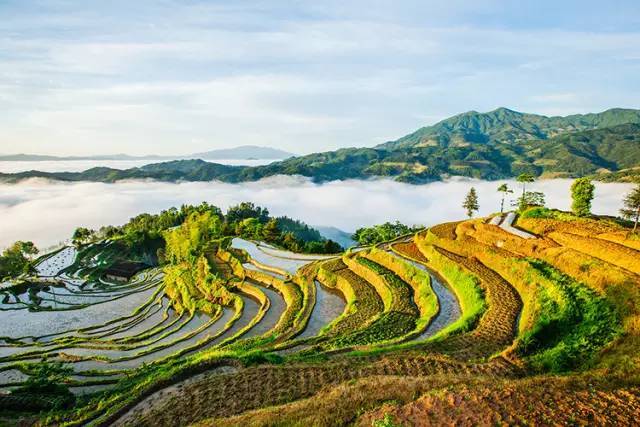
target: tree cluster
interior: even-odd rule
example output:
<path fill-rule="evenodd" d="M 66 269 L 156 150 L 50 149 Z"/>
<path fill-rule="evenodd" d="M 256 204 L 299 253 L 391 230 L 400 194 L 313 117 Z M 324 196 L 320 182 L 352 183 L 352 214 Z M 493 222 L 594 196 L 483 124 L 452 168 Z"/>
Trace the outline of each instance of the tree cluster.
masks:
<path fill-rule="evenodd" d="M 14 278 L 24 273 L 29 273 L 33 268 L 31 262 L 31 257 L 39 252 L 35 245 L 31 242 L 18 241 L 3 251 L 0 257 L 0 280 L 4 280 Z"/>
<path fill-rule="evenodd" d="M 187 205 L 162 211 L 158 214 L 142 214 L 130 219 L 125 225 L 103 227 L 98 230 L 93 230 L 82 227 L 76 229 L 73 235 L 73 243 L 78 246 L 92 242 L 107 239 L 117 240 L 124 244 L 126 252 L 132 255 L 139 255 L 143 252 L 154 252 L 161 263 L 166 255 L 163 233 L 184 223 L 188 217 L 194 213 L 202 214 L 207 213 L 215 224 L 215 229 L 211 238 L 218 238 L 226 236 L 237 236 L 249 239 L 265 241 L 295 252 L 314 253 L 337 253 L 343 249 L 337 243 L 323 238 L 318 231 L 299 221 L 286 217 L 271 217 L 268 210 L 245 201 L 229 208 L 225 214 L 217 207 L 204 202 L 199 205 Z"/>
<path fill-rule="evenodd" d="M 392 240 L 403 235 L 409 234 L 423 228 L 420 226 L 414 226 L 410 227 L 397 221 L 395 223 L 387 222 L 383 224 L 360 228 L 353 234 L 352 239 L 364 246 L 371 245 L 387 241 Z"/>

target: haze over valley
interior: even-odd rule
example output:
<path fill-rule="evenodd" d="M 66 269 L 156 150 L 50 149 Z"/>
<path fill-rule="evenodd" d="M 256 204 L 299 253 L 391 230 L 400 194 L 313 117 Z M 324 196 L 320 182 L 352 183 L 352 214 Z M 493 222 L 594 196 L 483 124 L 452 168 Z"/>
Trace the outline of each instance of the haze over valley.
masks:
<path fill-rule="evenodd" d="M 503 182 L 460 179 L 417 186 L 388 180 L 351 180 L 314 183 L 307 178 L 281 176 L 250 183 L 228 184 L 217 182 L 167 183 L 148 181 L 132 181 L 113 184 L 93 183 L 63 183 L 39 179 L 33 179 L 16 184 L 0 184 L 0 214 L 4 220 L 0 223 L 0 247 L 5 247 L 17 239 L 33 240 L 42 248 L 68 240 L 76 227 L 98 228 L 105 225 L 117 225 L 142 212 L 156 213 L 168 207 L 199 203 L 205 200 L 223 209 L 246 200 L 265 207 L 274 215 L 287 215 L 315 226 L 332 226 L 351 233 L 361 226 L 399 220 L 407 224 L 429 225 L 464 216 L 461 200 L 470 186 L 477 187 L 480 199 L 480 215 L 488 214 L 499 209 L 501 195 L 495 190 Z M 623 183 L 598 183 L 593 211 L 603 215 L 617 215 L 624 195 L 633 185 Z M 545 193 L 548 205 L 563 209 L 570 207 L 569 179 L 537 181 L 531 188 Z M 512 180 L 506 180 L 513 189 L 519 186 Z"/>

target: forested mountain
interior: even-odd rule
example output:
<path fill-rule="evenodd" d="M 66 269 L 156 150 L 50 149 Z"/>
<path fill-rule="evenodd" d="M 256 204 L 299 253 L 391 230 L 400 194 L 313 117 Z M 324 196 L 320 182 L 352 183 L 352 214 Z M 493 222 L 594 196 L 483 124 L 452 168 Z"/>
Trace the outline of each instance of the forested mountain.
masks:
<path fill-rule="evenodd" d="M 124 170 L 105 168 L 95 168 L 79 173 L 48 173 L 33 171 L 16 174 L 0 174 L 0 180 L 14 182 L 31 177 L 42 177 L 59 180 L 112 182 L 125 179 L 154 179 L 164 181 L 201 181 L 218 180 L 226 182 L 252 181 L 275 175 L 303 175 L 319 182 L 340 179 L 362 179 L 384 177 L 416 184 L 444 179 L 451 176 L 463 176 L 486 179 L 499 179 L 512 177 L 524 172 L 544 177 L 573 177 L 596 174 L 604 180 L 635 180 L 640 173 L 640 146 L 640 110 L 611 109 L 602 113 L 559 117 L 549 117 L 520 113 L 503 108 L 487 113 L 464 113 L 375 148 L 349 148 L 297 157 L 257 167 L 229 166 L 197 160 L 184 160 L 160 163 Z"/>
<path fill-rule="evenodd" d="M 445 146 L 461 146 L 477 143 L 514 143 L 533 140 L 545 140 L 557 135 L 591 129 L 615 126 L 628 123 L 640 123 L 640 110 L 626 109 L 611 109 L 600 113 L 580 114 L 563 117 L 557 116 L 551 117 L 517 112 L 506 108 L 499 108 L 491 112 L 483 113 L 472 111 L 460 114 L 439 122 L 432 126 L 424 127 L 395 141 L 385 143 L 376 147 L 391 150 L 408 147 Z"/>

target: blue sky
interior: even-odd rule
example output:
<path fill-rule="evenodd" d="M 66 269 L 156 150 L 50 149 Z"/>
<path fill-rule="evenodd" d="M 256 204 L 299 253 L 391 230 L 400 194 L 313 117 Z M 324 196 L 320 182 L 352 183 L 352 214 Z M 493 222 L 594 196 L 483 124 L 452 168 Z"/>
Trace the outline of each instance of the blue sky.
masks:
<path fill-rule="evenodd" d="M 549 115 L 599 111 L 613 107 L 640 108 L 640 2 L 636 1 L 427 1 L 145 1 L 0 0 L 0 153 L 88 154 L 125 152 L 132 154 L 179 154 L 247 144 L 266 145 L 300 153 L 328 150 L 346 146 L 369 146 L 398 137 L 448 116 L 469 110 L 488 111 L 500 106 Z"/>

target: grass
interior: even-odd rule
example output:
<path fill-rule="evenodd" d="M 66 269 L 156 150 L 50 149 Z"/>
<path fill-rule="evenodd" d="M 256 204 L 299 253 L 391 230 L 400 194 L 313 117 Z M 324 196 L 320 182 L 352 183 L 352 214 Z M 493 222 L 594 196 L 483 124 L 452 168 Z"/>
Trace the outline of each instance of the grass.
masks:
<path fill-rule="evenodd" d="M 429 261 L 428 267 L 434 270 L 445 279 L 455 293 L 460 305 L 462 313 L 461 317 L 435 335 L 431 340 L 436 340 L 443 339 L 453 334 L 460 333 L 472 330 L 486 311 L 488 307 L 484 297 L 484 293 L 480 286 L 477 278 L 464 270 L 454 262 L 442 255 L 432 246 L 426 243 L 424 240 L 416 239 L 416 243 L 419 249 Z"/>
<path fill-rule="evenodd" d="M 607 300 L 550 265 L 538 260 L 529 260 L 530 264 L 556 286 L 543 289 L 539 296 L 540 309 L 530 330 L 522 335 L 518 349 L 521 354 L 526 357 L 535 369 L 544 371 L 563 372 L 588 366 L 602 348 L 617 337 L 622 331 L 619 317 L 615 309 Z"/>
<path fill-rule="evenodd" d="M 335 288 L 341 291 L 345 297 L 347 305 L 343 314 L 328 325 L 320 333 L 324 335 L 335 336 L 343 334 L 347 334 L 365 326 L 370 323 L 376 318 L 383 313 L 384 307 L 382 300 L 373 286 L 347 268 L 341 260 L 339 264 L 333 262 L 327 266 L 337 271 L 333 271 L 320 267 L 318 279 L 325 285 L 330 288 Z"/>
<path fill-rule="evenodd" d="M 423 270 L 397 257 L 380 250 L 374 248 L 364 256 L 392 272 L 412 287 L 413 293 L 412 298 L 419 311 L 419 317 L 416 323 L 416 331 L 423 331 L 438 313 L 439 309 L 439 304 L 438 299 L 433 290 L 431 284 L 431 278 L 429 274 Z"/>
<path fill-rule="evenodd" d="M 389 291 L 391 297 L 390 310 L 408 314 L 417 317 L 418 313 L 417 307 L 413 300 L 413 289 L 397 275 L 390 270 L 375 262 L 367 258 L 360 256 L 356 258 L 358 263 L 373 272 L 375 276 L 382 279 Z"/>

